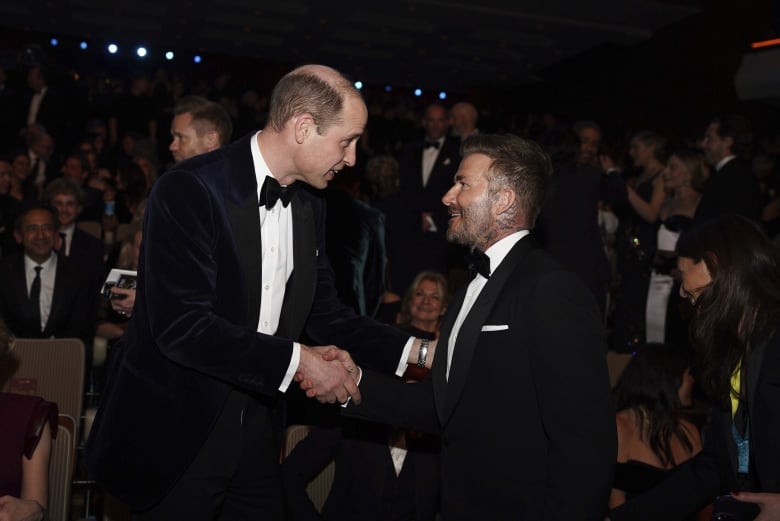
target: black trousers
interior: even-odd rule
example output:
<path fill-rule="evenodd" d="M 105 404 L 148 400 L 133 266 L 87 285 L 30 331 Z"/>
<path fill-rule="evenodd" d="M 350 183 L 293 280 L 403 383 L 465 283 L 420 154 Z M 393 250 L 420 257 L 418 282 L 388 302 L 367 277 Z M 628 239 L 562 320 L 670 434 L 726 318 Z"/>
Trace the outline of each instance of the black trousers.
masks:
<path fill-rule="evenodd" d="M 274 427 L 274 411 L 269 405 L 243 393 L 234 391 L 229 395 L 222 412 L 207 440 L 191 465 L 162 501 L 150 510 L 134 515 L 136 521 L 168 521 L 176 519 L 185 519 L 189 521 L 208 521 L 283 520 L 282 492 L 279 465 L 279 446 Z"/>

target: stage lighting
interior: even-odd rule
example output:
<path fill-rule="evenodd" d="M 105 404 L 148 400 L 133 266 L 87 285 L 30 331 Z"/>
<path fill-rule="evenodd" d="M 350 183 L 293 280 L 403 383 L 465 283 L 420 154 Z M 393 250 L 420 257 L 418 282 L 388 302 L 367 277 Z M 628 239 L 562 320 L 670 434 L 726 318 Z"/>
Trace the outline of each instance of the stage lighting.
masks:
<path fill-rule="evenodd" d="M 141 46 L 142 47 L 138 47 L 136 51 L 137 56 L 143 58 L 147 56 L 147 50 L 146 48 Z"/>
<path fill-rule="evenodd" d="M 170 51 L 167 51 L 165 54 L 165 59 L 169 61 L 173 60 L 174 58 L 174 52 Z"/>
<path fill-rule="evenodd" d="M 392 86 L 388 84 L 388 85 L 385 86 L 384 91 L 388 93 L 392 91 Z"/>
<path fill-rule="evenodd" d="M 356 81 L 354 84 L 354 85 L 357 90 L 361 90 L 363 87 L 363 83 L 360 81 Z"/>
<path fill-rule="evenodd" d="M 119 50 L 117 45 L 113 43 L 112 43 L 107 46 L 107 49 L 110 54 L 116 54 L 118 51 Z"/>
<path fill-rule="evenodd" d="M 57 38 L 51 38 L 50 42 L 51 46 L 55 47 L 58 46 L 58 42 L 59 43 Z"/>
<path fill-rule="evenodd" d="M 440 100 L 444 100 L 448 97 L 447 96 L 446 92 L 442 91 L 441 91 L 438 96 Z"/>
<path fill-rule="evenodd" d="M 86 41 L 81 41 L 79 45 L 80 49 L 85 50 L 88 48 L 88 45 Z"/>
<path fill-rule="evenodd" d="M 197 64 L 198 64 L 202 62 L 202 57 L 199 55 L 195 55 L 193 58 L 193 62 Z"/>
<path fill-rule="evenodd" d="M 422 90 L 418 88 L 414 90 L 414 94 L 416 97 L 420 97 L 422 94 Z"/>

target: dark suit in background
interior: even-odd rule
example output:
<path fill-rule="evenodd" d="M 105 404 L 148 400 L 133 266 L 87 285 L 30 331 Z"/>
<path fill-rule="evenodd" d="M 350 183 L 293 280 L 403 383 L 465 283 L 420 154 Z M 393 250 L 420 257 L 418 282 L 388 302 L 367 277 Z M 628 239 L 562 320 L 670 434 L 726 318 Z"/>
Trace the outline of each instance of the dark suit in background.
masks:
<path fill-rule="evenodd" d="M 734 158 L 721 167 L 720 171 L 712 171 L 705 185 L 703 194 L 696 210 L 694 219 L 697 224 L 721 215 L 735 213 L 759 222 L 761 207 L 761 202 L 759 184 L 753 175 L 750 163 L 738 158 Z"/>
<path fill-rule="evenodd" d="M 460 162 L 459 143 L 449 138 L 445 138 L 437 156 L 426 184 L 423 187 L 422 162 L 425 141 L 421 140 L 410 144 L 404 148 L 399 158 L 400 170 L 400 193 L 410 221 L 413 225 L 406 233 L 406 238 L 400 250 L 388 251 L 390 273 L 393 291 L 402 295 L 419 271 L 430 269 L 445 273 L 450 263 L 450 251 L 453 247 L 449 246 L 446 240 L 446 231 L 448 218 L 447 209 L 442 203 L 441 198 L 451 186 Z M 422 232 L 423 213 L 430 213 L 437 229 L 436 231 Z"/>
<path fill-rule="evenodd" d="M 86 346 L 90 346 L 94 335 L 96 295 L 90 289 L 87 276 L 66 258 L 58 257 L 55 278 L 55 282 L 49 318 L 43 330 L 29 303 L 27 286 L 24 268 L 24 253 L 17 253 L 0 261 L 0 315 L 14 335 L 21 338 L 80 338 Z"/>

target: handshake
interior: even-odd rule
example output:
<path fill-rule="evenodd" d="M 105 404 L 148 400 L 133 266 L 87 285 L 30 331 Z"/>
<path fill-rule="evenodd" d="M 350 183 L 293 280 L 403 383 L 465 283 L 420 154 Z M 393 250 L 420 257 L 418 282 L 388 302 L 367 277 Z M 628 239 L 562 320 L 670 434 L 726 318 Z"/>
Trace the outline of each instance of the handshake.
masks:
<path fill-rule="evenodd" d="M 314 398 L 323 403 L 345 403 L 350 399 L 356 404 L 360 404 L 360 392 L 357 385 L 360 377 L 360 370 L 354 362 L 348 352 L 333 346 L 312 347 L 301 345 L 299 366 L 294 378 L 308 398 Z"/>

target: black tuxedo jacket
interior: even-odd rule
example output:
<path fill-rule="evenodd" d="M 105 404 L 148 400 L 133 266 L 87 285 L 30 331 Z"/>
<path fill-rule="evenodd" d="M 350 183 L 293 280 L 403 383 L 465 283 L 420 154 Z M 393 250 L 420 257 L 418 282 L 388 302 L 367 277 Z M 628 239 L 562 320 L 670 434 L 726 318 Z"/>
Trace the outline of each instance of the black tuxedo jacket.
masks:
<path fill-rule="evenodd" d="M 50 314 L 45 327 L 42 331 L 29 302 L 24 269 L 24 253 L 16 253 L 0 262 L 0 315 L 14 334 L 21 338 L 80 338 L 87 346 L 91 345 L 94 334 L 95 310 L 95 296 L 91 293 L 85 273 L 69 262 L 68 258 L 58 257 Z"/>
<path fill-rule="evenodd" d="M 343 426 L 326 428 L 317 426 L 291 452 L 283 464 L 283 479 L 288 509 L 291 521 L 360 521 L 381 518 L 387 507 L 383 503 L 390 488 L 399 481 L 403 481 L 403 489 L 413 491 L 408 498 L 414 502 L 416 521 L 433 521 L 438 510 L 439 496 L 439 473 L 438 440 L 429 434 L 419 439 L 407 437 L 408 450 L 401 474 L 396 478 L 389 447 L 387 426 L 354 420 L 344 419 Z M 335 460 L 335 473 L 332 488 L 320 516 L 308 498 L 305 487 L 331 460 Z"/>
<path fill-rule="evenodd" d="M 407 196 L 416 212 L 432 212 L 437 227 L 441 236 L 445 234 L 448 218 L 447 211 L 441 200 L 443 196 L 452 186 L 460 162 L 459 143 L 450 138 L 445 139 L 431 171 L 427 184 L 423 187 L 422 182 L 422 158 L 425 141 L 413 142 L 403 149 L 399 159 L 400 169 L 400 191 Z"/>
<path fill-rule="evenodd" d="M 705 434 L 702 452 L 681 466 L 673 475 L 653 489 L 612 511 L 609 516 L 613 521 L 627 520 L 648 521 L 660 519 L 671 520 L 680 520 L 713 501 L 717 495 L 723 495 L 737 489 L 737 450 L 733 440 L 731 411 L 715 410 L 712 415 L 711 425 Z M 780 336 L 775 332 L 771 341 L 756 348 L 748 358 L 748 373 L 750 433 L 750 464 L 760 492 L 780 493 L 780 446 L 777 441 L 780 437 L 780 425 L 777 420 L 780 416 Z"/>
<path fill-rule="evenodd" d="M 92 476 L 106 489 L 138 511 L 152 506 L 164 496 L 195 457 L 208 436 L 231 390 L 249 393 L 271 408 L 292 356 L 292 341 L 305 331 L 315 341 L 351 349 L 359 360 L 363 355 L 384 371 L 395 371 L 407 335 L 355 314 L 338 302 L 325 250 L 325 214 L 321 198 L 305 190 L 297 190 L 292 201 L 294 271 L 288 281 L 277 336 L 257 333 L 262 283 L 260 231 L 256 180 L 250 146 L 251 134 L 225 148 L 179 163 L 156 183 L 147 203 L 134 314 L 120 343 L 88 444 L 87 463 Z"/>
<path fill-rule="evenodd" d="M 748 162 L 735 158 L 726 163 L 718 172 L 712 172 L 704 187 L 704 191 L 695 213 L 695 222 L 700 223 L 718 216 L 730 213 L 735 213 L 759 222 L 761 207 L 759 185 L 752 173 L 751 166 Z"/>
<path fill-rule="evenodd" d="M 363 400 L 360 406 L 348 406 L 346 414 L 442 434 L 442 518 L 448 520 L 602 520 L 612 481 L 616 451 L 616 433 L 605 358 L 606 343 L 595 300 L 581 282 L 536 245 L 530 236 L 519 241 L 491 276 L 459 330 L 448 380 L 446 376 L 448 338 L 464 298 L 465 287 L 450 305 L 445 316 L 430 377 L 415 385 L 398 383 L 366 370 L 360 385 Z"/>
<path fill-rule="evenodd" d="M 93 285 L 93 291 L 98 292 L 102 283 L 106 276 L 107 272 L 103 259 L 103 244 L 100 240 L 76 226 L 74 229 L 68 259 L 87 273 Z"/>

